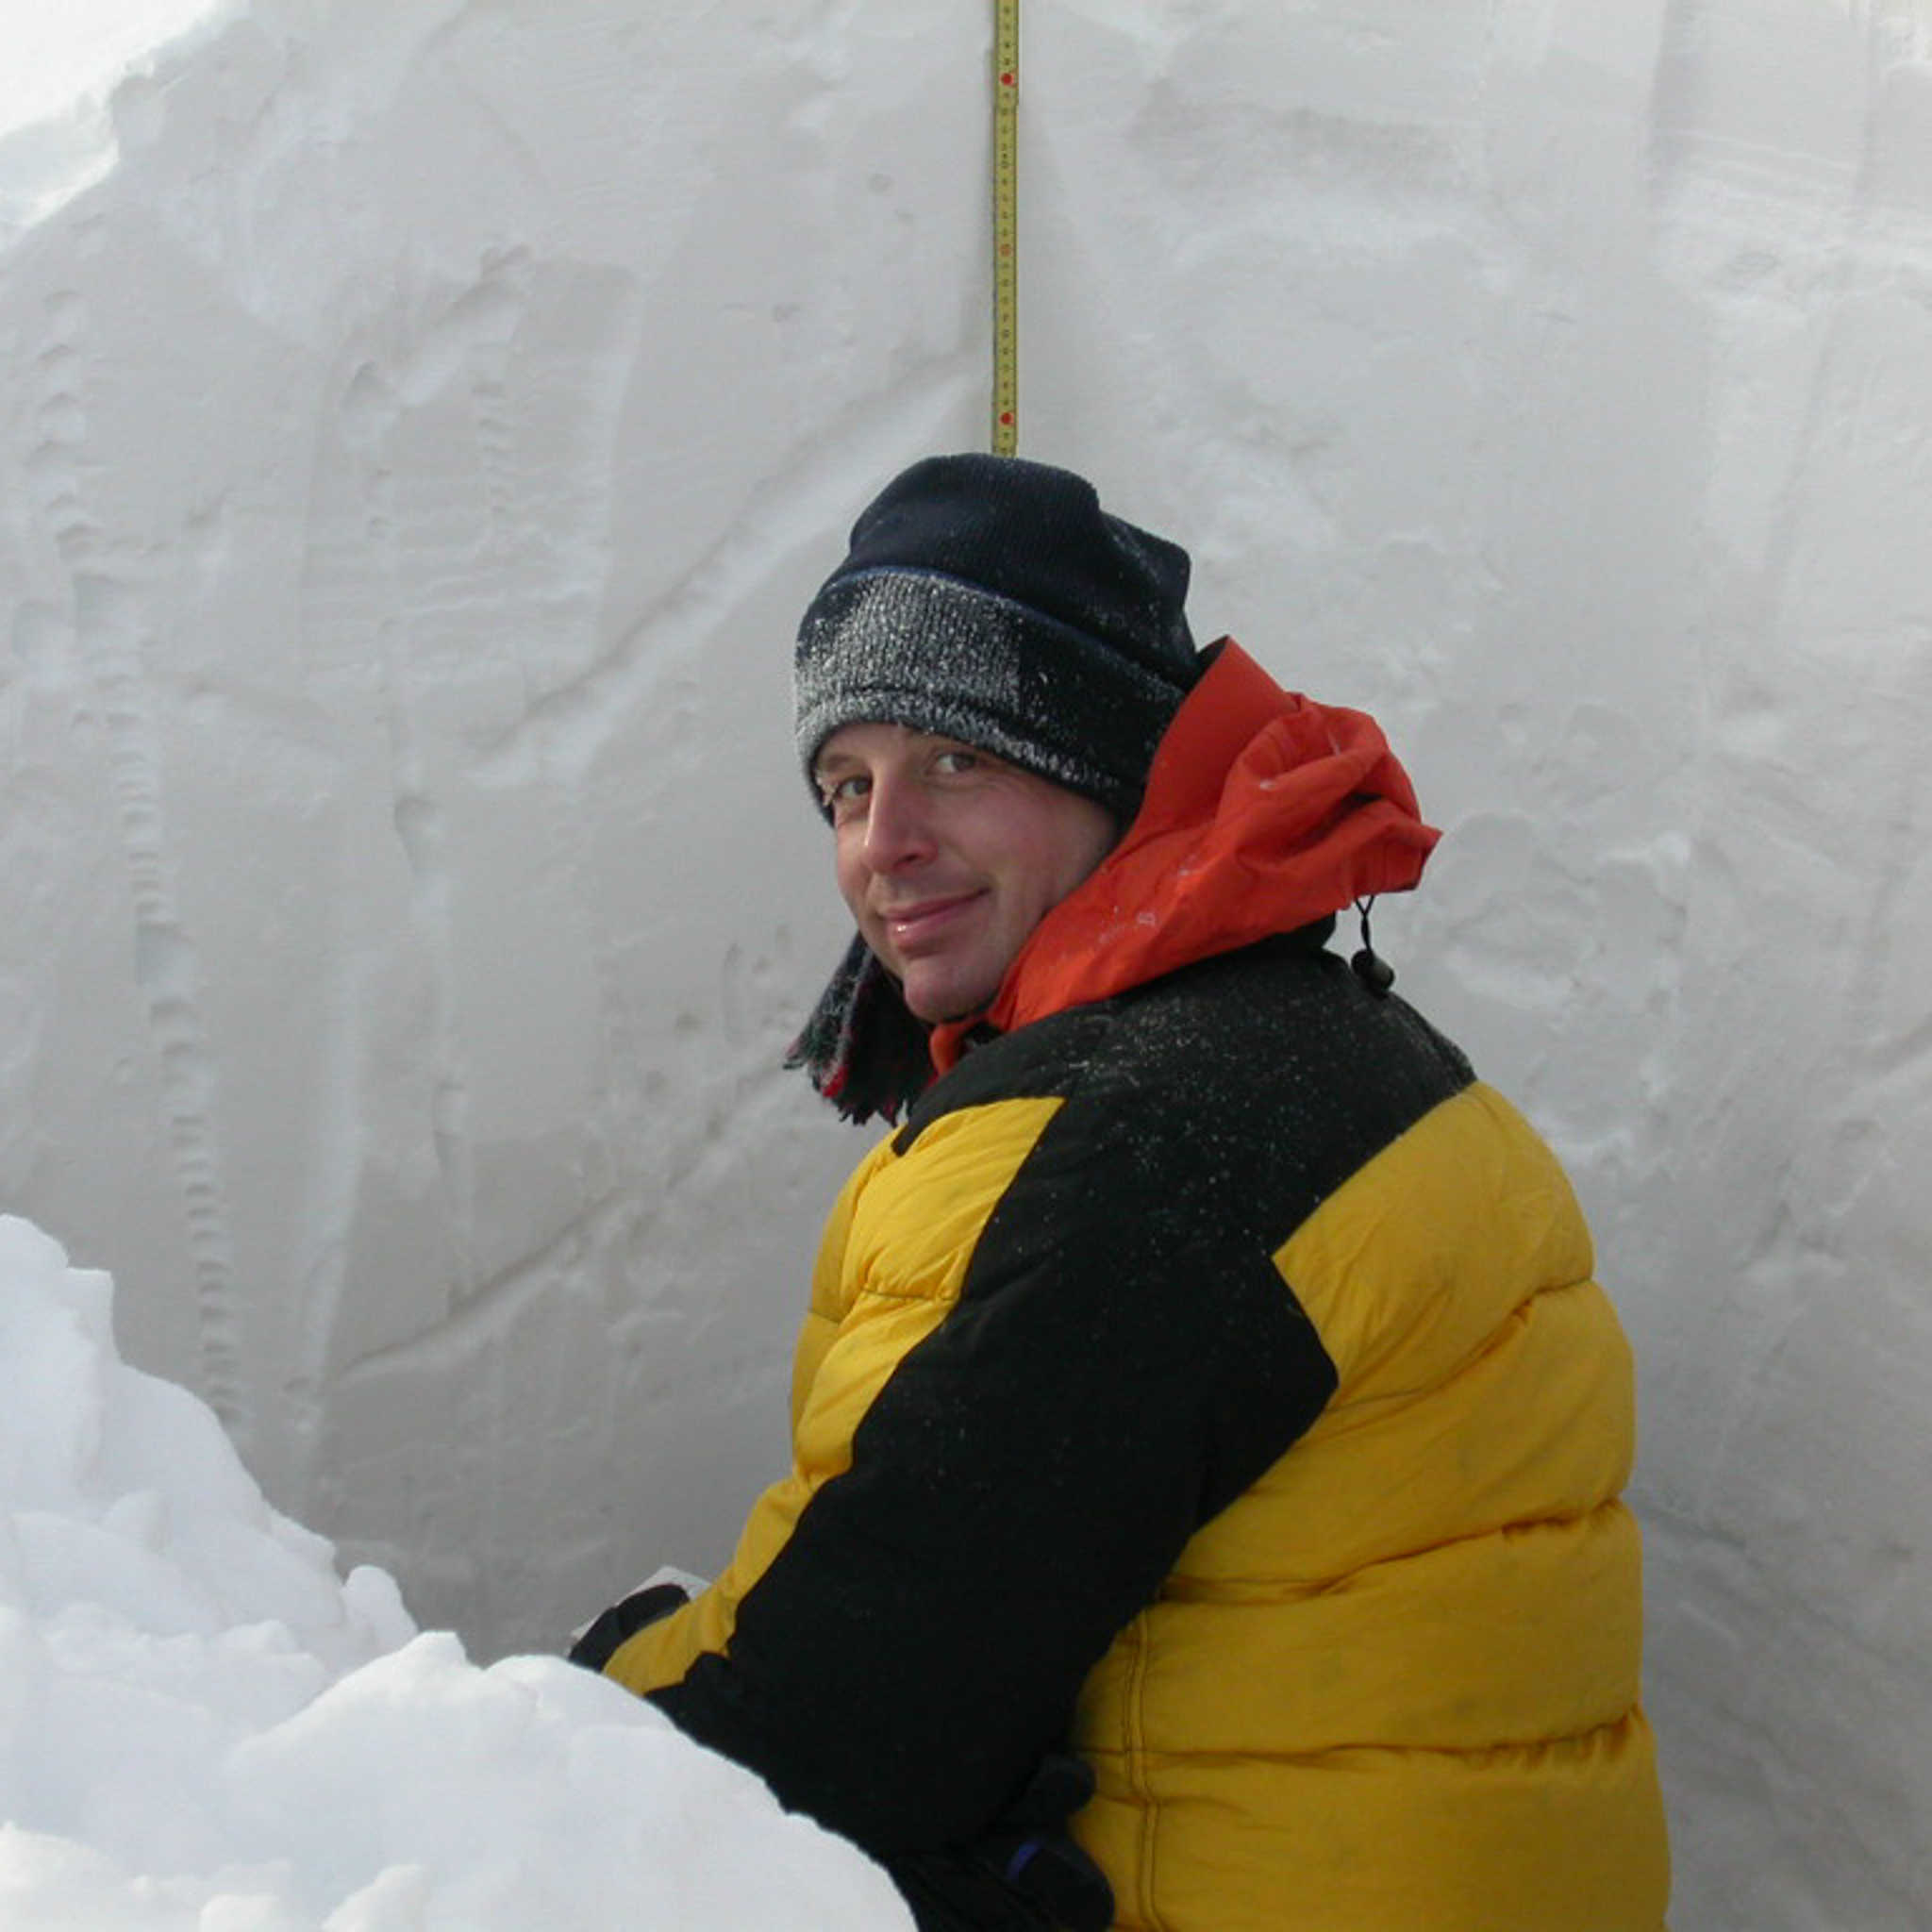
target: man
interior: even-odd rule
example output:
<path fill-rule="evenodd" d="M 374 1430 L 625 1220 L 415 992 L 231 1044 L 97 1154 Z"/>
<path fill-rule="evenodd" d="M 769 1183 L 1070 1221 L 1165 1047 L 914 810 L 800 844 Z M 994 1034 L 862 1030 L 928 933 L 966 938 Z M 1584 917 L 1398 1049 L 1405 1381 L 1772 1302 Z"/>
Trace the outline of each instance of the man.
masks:
<path fill-rule="evenodd" d="M 1415 881 L 1434 838 L 1373 721 L 1285 693 L 1230 640 L 1197 654 L 1187 629 L 1185 553 L 1103 512 L 1084 480 L 1032 462 L 966 456 L 918 463 L 870 506 L 804 621 L 796 658 L 797 733 L 859 935 L 797 1051 L 844 1112 L 905 1119 L 861 1163 L 830 1213 L 795 1365 L 793 1471 L 758 1501 L 724 1574 L 690 1603 L 659 1592 L 606 1614 L 581 1654 L 886 1863 L 924 1927 L 1071 1924 L 1209 1932 L 1657 1932 L 1667 1878 L 1650 1737 L 1638 1705 L 1639 1549 L 1619 1495 L 1631 1456 L 1630 1365 L 1567 1182 L 1524 1122 L 1405 1003 L 1365 941 L 1351 966 L 1326 948 L 1339 911 Z"/>

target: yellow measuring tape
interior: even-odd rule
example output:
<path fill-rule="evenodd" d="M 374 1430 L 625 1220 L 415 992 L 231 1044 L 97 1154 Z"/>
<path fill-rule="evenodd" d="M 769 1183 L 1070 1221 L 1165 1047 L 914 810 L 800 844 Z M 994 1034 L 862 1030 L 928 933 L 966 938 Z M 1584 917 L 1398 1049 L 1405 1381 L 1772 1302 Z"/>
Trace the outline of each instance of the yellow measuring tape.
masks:
<path fill-rule="evenodd" d="M 993 58 L 993 371 L 991 446 L 994 455 L 1013 456 L 1017 441 L 1017 118 L 1019 85 L 1019 0 L 997 0 Z"/>

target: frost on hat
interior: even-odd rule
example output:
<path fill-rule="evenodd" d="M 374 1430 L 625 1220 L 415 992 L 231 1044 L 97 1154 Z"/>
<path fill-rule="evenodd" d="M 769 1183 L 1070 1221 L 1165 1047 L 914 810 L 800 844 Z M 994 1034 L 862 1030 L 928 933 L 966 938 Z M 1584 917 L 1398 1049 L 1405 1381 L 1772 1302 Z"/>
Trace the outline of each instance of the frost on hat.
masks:
<path fill-rule="evenodd" d="M 1191 561 L 1182 548 L 1102 511 L 1093 486 L 1071 472 L 1018 458 L 972 454 L 924 458 L 893 480 L 855 523 L 848 555 L 813 599 L 800 627 L 794 673 L 797 744 L 808 772 L 825 739 L 847 723 L 893 723 L 971 742 L 1130 816 L 1137 808 L 1156 746 L 1198 672 L 1184 608 Z"/>

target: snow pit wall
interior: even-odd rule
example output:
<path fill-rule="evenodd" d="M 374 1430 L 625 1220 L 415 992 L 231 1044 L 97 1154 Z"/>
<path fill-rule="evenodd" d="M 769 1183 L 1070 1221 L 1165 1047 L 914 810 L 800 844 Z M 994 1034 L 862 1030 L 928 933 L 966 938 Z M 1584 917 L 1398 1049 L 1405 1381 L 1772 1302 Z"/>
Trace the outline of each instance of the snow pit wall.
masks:
<path fill-rule="evenodd" d="M 785 1365 L 817 1219 L 858 1146 L 775 1062 L 843 935 L 789 745 L 785 651 L 797 612 L 871 490 L 913 455 L 986 441 L 986 10 L 924 1 L 762 11 L 465 4 L 162 6 L 141 45 L 91 44 L 0 133 L 6 644 L 0 647 L 0 1197 L 120 1279 L 126 1350 L 209 1400 L 273 1498 L 488 1653 L 539 1646 L 659 1560 L 710 1567 L 782 1450 Z M 1375 934 L 1412 994 L 1553 1137 L 1575 1174 L 1642 1368 L 1653 1711 L 1664 1744 L 1685 1926 L 1907 1928 L 1929 1919 L 1932 1509 L 1918 1474 L 1931 1376 L 1926 838 L 1931 659 L 1932 20 L 1921 7 L 1795 0 L 1168 8 L 1058 0 L 1026 9 L 1022 120 L 1022 452 L 1086 470 L 1119 509 L 1192 547 L 1197 631 L 1232 630 L 1289 685 L 1378 712 L 1446 839 L 1418 896 L 1380 908 Z"/>

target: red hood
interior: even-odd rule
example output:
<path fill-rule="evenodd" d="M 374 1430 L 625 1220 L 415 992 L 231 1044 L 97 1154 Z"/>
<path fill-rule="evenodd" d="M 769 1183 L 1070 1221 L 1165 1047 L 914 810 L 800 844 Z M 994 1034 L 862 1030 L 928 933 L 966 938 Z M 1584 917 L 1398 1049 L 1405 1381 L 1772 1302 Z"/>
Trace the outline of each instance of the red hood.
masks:
<path fill-rule="evenodd" d="M 1012 961 L 994 1001 L 983 1015 L 935 1027 L 930 1044 L 936 1068 L 947 1072 L 959 1058 L 965 1033 L 982 1023 L 1006 1032 L 1073 1006 L 1106 998 L 1187 965 L 1336 913 L 1359 897 L 1413 887 L 1440 833 L 1422 823 L 1410 782 L 1371 716 L 1285 691 L 1229 638 L 1176 714 L 1156 755 L 1141 809 L 1120 842 L 1087 880 L 1048 913 Z"/>

